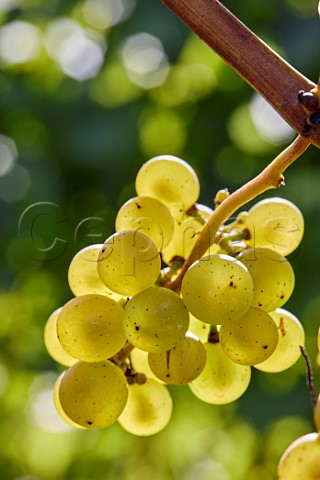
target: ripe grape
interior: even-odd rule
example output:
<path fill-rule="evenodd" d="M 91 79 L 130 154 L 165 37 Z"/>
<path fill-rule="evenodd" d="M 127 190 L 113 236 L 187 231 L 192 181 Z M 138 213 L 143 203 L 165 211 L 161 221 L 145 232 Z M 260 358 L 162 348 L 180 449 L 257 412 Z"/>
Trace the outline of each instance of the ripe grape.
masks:
<path fill-rule="evenodd" d="M 319 433 L 309 433 L 299 438 L 292 443 L 284 453 L 281 458 L 278 465 L 278 480 L 318 480 L 320 477 L 320 437 Z"/>
<path fill-rule="evenodd" d="M 189 384 L 189 386 L 194 395 L 205 402 L 213 404 L 226 404 L 234 401 L 240 397 L 246 390 L 250 382 L 251 374 L 251 370 L 250 366 L 240 365 L 231 360 L 224 352 L 219 342 L 215 343 L 206 342 L 204 345 L 206 352 L 206 363 L 203 371 L 196 379 Z"/>
<path fill-rule="evenodd" d="M 46 323 L 44 331 L 44 343 L 48 352 L 53 359 L 57 362 L 65 366 L 70 366 L 77 362 L 78 360 L 67 353 L 62 346 L 58 338 L 57 333 L 57 319 L 62 309 L 62 306 L 53 312 L 49 317 Z"/>
<path fill-rule="evenodd" d="M 208 341 L 208 336 L 210 332 L 210 328 L 211 328 L 210 324 L 203 322 L 197 319 L 191 314 L 189 314 L 189 326 L 188 331 L 192 333 L 197 336 L 200 340 L 200 341 L 204 343 Z"/>
<path fill-rule="evenodd" d="M 288 200 L 281 198 L 265 199 L 255 204 L 248 212 L 246 219 L 246 225 L 251 235 L 250 245 L 253 247 L 265 247 L 276 251 L 282 255 L 286 256 L 295 250 L 301 242 L 304 231 L 304 220 L 301 212 L 293 203 Z"/>
<path fill-rule="evenodd" d="M 145 374 L 146 377 L 157 381 L 160 383 L 164 383 L 157 377 L 156 377 L 150 368 L 148 360 L 148 352 L 135 347 L 131 352 L 130 355 L 130 362 L 134 371 L 136 372 Z"/>
<path fill-rule="evenodd" d="M 186 259 L 197 241 L 197 233 L 202 229 L 206 219 L 208 218 L 209 214 L 205 209 L 204 206 L 196 204 L 194 211 L 191 215 L 178 205 L 170 207 L 170 210 L 174 219 L 174 233 L 172 238 L 168 245 L 163 249 L 162 254 L 163 261 L 170 266 L 174 257 L 180 257 Z"/>
<path fill-rule="evenodd" d="M 62 377 L 58 389 L 59 401 L 62 409 L 71 421 L 86 428 L 103 428 L 108 426 L 115 422 L 123 410 L 126 404 L 128 395 L 128 389 L 125 377 L 120 368 L 110 361 L 91 363 L 78 362 L 67 370 Z"/>
<path fill-rule="evenodd" d="M 262 362 L 272 355 L 278 343 L 278 330 L 274 321 L 270 315 L 263 310 L 254 307 L 249 309 L 245 315 L 239 319 L 231 321 L 226 324 L 221 325 L 219 333 L 221 345 L 226 355 L 235 362 L 244 365 L 254 365 Z"/>
<path fill-rule="evenodd" d="M 159 383 L 148 378 L 145 383 L 141 385 L 135 384 L 129 385 L 128 401 L 122 413 L 118 419 L 119 424 L 127 431 L 132 434 L 139 436 L 149 436 L 157 433 L 164 429 L 170 421 L 172 413 L 172 400 L 169 392 L 165 385 Z"/>
<path fill-rule="evenodd" d="M 129 200 L 122 206 L 118 212 L 115 223 L 116 231 L 119 232 L 125 230 L 134 230 L 144 234 L 152 240 L 159 251 L 163 249 L 168 244 L 172 238 L 174 230 L 174 220 L 168 208 L 161 202 L 155 198 L 147 197 L 134 197 Z"/>
<path fill-rule="evenodd" d="M 55 408 L 62 420 L 70 426 L 74 428 L 84 429 L 85 427 L 82 426 L 76 423 L 69 418 L 64 411 L 61 405 L 60 400 L 60 393 L 59 395 L 60 386 L 62 378 L 66 372 L 68 370 L 64 370 L 59 376 L 56 381 L 54 385 L 53 394 L 53 399 Z"/>
<path fill-rule="evenodd" d="M 185 338 L 180 341 L 175 347 L 165 352 L 152 352 L 148 354 L 148 359 L 151 370 L 159 379 L 168 384 L 187 384 L 199 376 L 205 366 L 206 358 L 206 352 L 203 345 L 197 337 L 187 334 Z"/>
<path fill-rule="evenodd" d="M 290 367 L 300 358 L 301 354 L 300 346 L 304 346 L 305 336 L 303 327 L 297 318 L 292 313 L 280 308 L 275 311 L 269 313 L 277 325 L 279 340 L 276 349 L 268 359 L 254 366 L 258 369 L 265 372 L 274 372 L 272 373 L 283 371 Z"/>
<path fill-rule="evenodd" d="M 266 248 L 253 248 L 247 250 L 240 254 L 238 258 L 248 269 L 252 277 L 254 285 L 254 293 L 252 306 L 261 308 L 268 312 L 273 311 L 285 304 L 293 292 L 295 280 L 294 273 L 291 265 L 287 259 L 277 252 Z"/>
<path fill-rule="evenodd" d="M 110 296 L 116 300 L 122 298 L 121 296 L 107 288 L 99 276 L 97 267 L 98 265 L 98 257 L 103 244 L 94 244 L 86 247 L 77 252 L 70 263 L 68 273 L 68 282 L 72 293 L 76 296 L 87 294 L 98 294 Z"/>
<path fill-rule="evenodd" d="M 181 291 L 183 299 L 189 311 L 198 319 L 204 322 L 212 324 L 220 325 L 231 320 L 235 320 L 243 316 L 250 307 L 253 297 L 253 281 L 247 269 L 242 263 L 227 255 L 219 254 L 204 257 L 193 264 L 186 273 L 183 280 Z"/>
<path fill-rule="evenodd" d="M 76 297 L 67 302 L 59 314 L 57 321 L 57 329 L 58 337 L 62 346 L 68 354 L 82 361 L 89 362 L 97 362 L 105 360 L 114 355 L 121 349 L 125 342 L 126 338 L 122 328 L 122 320 L 124 311 L 120 305 L 109 297 L 100 295 L 89 294 Z"/>
<path fill-rule="evenodd" d="M 161 261 L 159 253 L 155 245 L 145 234 L 131 230 L 116 233 L 108 238 L 101 249 L 98 260 L 98 272 L 103 283 L 113 291 L 122 295 L 131 296 L 153 285 L 156 281 L 160 273 L 161 265 Z"/>
<path fill-rule="evenodd" d="M 134 296 L 126 305 L 123 320 L 123 327 L 127 338 L 132 345 L 148 352 L 159 352 L 169 350 L 179 343 L 184 337 L 187 331 L 189 323 L 189 314 L 181 298 L 174 292 L 166 288 L 160 287 L 151 287 Z"/>
<path fill-rule="evenodd" d="M 168 205 L 179 204 L 184 210 L 188 210 L 191 206 L 195 204 L 199 197 L 200 191 L 200 187 L 198 178 L 195 172 L 189 164 L 177 157 L 169 155 L 160 155 L 149 160 L 141 167 L 136 177 L 136 191 L 139 196 L 148 196 L 153 197 Z"/>

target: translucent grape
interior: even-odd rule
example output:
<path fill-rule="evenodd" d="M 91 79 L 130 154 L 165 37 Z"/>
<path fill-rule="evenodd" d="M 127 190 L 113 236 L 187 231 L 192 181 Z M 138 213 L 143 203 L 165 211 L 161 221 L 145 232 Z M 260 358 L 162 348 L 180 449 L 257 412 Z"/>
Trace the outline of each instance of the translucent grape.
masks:
<path fill-rule="evenodd" d="M 206 358 L 206 352 L 202 343 L 195 337 L 187 334 L 185 338 L 180 341 L 175 347 L 165 352 L 149 353 L 148 357 L 150 368 L 157 377 L 167 384 L 187 384 L 199 376 L 205 366 Z"/>
<path fill-rule="evenodd" d="M 241 318 L 250 307 L 253 297 L 253 281 L 246 267 L 240 262 L 229 256 L 220 254 L 204 257 L 200 260 L 195 262 L 186 273 L 183 280 L 181 292 L 184 301 L 189 311 L 197 318 L 207 323 L 220 325 L 231 320 Z"/>
<path fill-rule="evenodd" d="M 280 308 L 273 312 L 269 313 L 277 325 L 279 340 L 276 348 L 272 355 L 265 361 L 255 366 L 258 370 L 269 372 L 278 372 L 283 371 L 289 368 L 300 358 L 301 354 L 300 346 L 304 346 L 305 336 L 303 327 L 298 319 L 291 313 Z"/>
<path fill-rule="evenodd" d="M 279 336 L 276 324 L 270 315 L 263 310 L 256 308 L 250 308 L 244 316 L 237 320 L 221 326 L 219 333 L 221 345 L 226 355 L 235 362 L 244 365 L 254 365 L 260 363 L 269 358 L 276 348 Z"/>
<path fill-rule="evenodd" d="M 187 331 L 189 323 L 189 314 L 181 298 L 174 292 L 166 288 L 158 287 L 151 287 L 134 296 L 126 305 L 123 321 L 124 330 L 127 338 L 132 345 L 148 352 L 159 352 L 169 350 L 179 343 L 184 337 Z"/>
<path fill-rule="evenodd" d="M 117 233 L 124 230 L 135 230 L 146 235 L 152 240 L 159 251 L 163 249 L 168 244 L 172 238 L 174 230 L 174 220 L 168 208 L 161 202 L 155 198 L 147 197 L 134 197 L 126 202 L 120 209 L 117 215 L 115 224 Z"/>
<path fill-rule="evenodd" d="M 89 362 L 95 362 L 105 360 L 114 355 L 120 350 L 125 343 L 126 339 L 122 326 L 122 320 L 124 312 L 121 306 L 109 297 L 100 295 L 89 294 L 74 298 L 65 304 L 58 316 L 57 323 L 57 329 L 58 337 L 62 346 L 68 354 L 82 361 Z"/>
<path fill-rule="evenodd" d="M 254 287 L 254 294 L 252 306 L 261 308 L 267 312 L 271 312 L 284 305 L 291 295 L 293 291 L 295 281 L 294 272 L 288 260 L 277 252 L 266 248 L 249 249 L 240 254 L 238 258 L 248 269 L 253 279 Z"/>
<path fill-rule="evenodd" d="M 129 392 L 127 404 L 124 410 L 118 419 L 119 424 L 127 431 L 132 434 L 139 436 L 149 436 L 157 433 L 164 429 L 170 421 L 172 413 L 172 400 L 169 392 L 165 385 L 159 383 L 153 380 L 149 379 L 142 385 L 135 384 L 129 385 Z"/>
<path fill-rule="evenodd" d="M 139 232 L 133 231 L 124 231 L 115 234 L 108 238 L 101 249 L 98 260 L 98 272 L 103 283 L 113 291 L 122 295 L 131 296 L 153 285 L 156 281 L 160 273 L 161 265 L 161 261 L 159 253 L 155 245 L 147 236 Z"/>
<path fill-rule="evenodd" d="M 240 365 L 234 362 L 226 355 L 221 347 L 220 343 L 207 343 L 204 344 L 206 352 L 206 362 L 205 367 L 200 376 L 190 383 L 189 386 L 194 395 L 205 402 L 213 404 L 226 404 L 234 401 L 240 397 L 246 390 L 250 382 L 251 374 L 251 370 L 250 366 Z"/>
<path fill-rule="evenodd" d="M 63 371 L 57 379 L 54 385 L 53 394 L 53 399 L 55 408 L 60 417 L 65 423 L 74 428 L 84 429 L 85 427 L 82 426 L 74 422 L 67 416 L 62 407 L 60 401 L 60 385 L 62 378 L 64 375 L 66 371 Z"/>
<path fill-rule="evenodd" d="M 157 377 L 156 377 L 150 368 L 148 360 L 148 352 L 135 347 L 130 354 L 130 361 L 133 368 L 135 372 L 142 373 L 146 375 L 146 377 L 157 381 L 160 383 L 164 383 Z"/>
<path fill-rule="evenodd" d="M 73 258 L 70 264 L 68 272 L 68 282 L 72 293 L 76 296 L 87 294 L 99 294 L 111 296 L 115 300 L 122 298 L 121 296 L 107 288 L 99 276 L 97 267 L 98 265 L 98 257 L 103 244 L 94 244 L 86 247 L 80 250 Z"/>
<path fill-rule="evenodd" d="M 201 321 L 197 319 L 191 314 L 189 314 L 189 326 L 188 331 L 192 333 L 197 336 L 200 340 L 200 341 L 204 343 L 208 341 L 208 336 L 210 332 L 211 325 L 207 323 Z"/>
<path fill-rule="evenodd" d="M 142 166 L 139 171 L 136 178 L 136 191 L 139 196 L 148 196 L 153 197 L 168 205 L 175 204 L 179 204 L 184 210 L 188 210 L 191 206 L 195 204 L 199 197 L 200 191 L 200 187 L 198 178 L 195 172 L 189 164 L 177 157 L 169 155 L 161 155 L 151 159 Z"/>
<path fill-rule="evenodd" d="M 184 209 L 181 206 L 177 205 L 169 207 L 174 219 L 174 233 L 172 238 L 168 245 L 162 250 L 162 258 L 165 263 L 169 265 L 172 263 L 172 259 L 177 256 L 186 259 L 197 241 L 197 234 L 203 227 L 205 221 L 210 215 L 205 207 L 197 204 L 195 208 L 193 209 L 192 214 L 186 213 Z M 211 209 L 207 209 L 211 212 Z"/>
<path fill-rule="evenodd" d="M 53 312 L 49 317 L 46 323 L 44 331 L 44 343 L 47 350 L 50 356 L 57 362 L 65 366 L 70 366 L 77 362 L 78 360 L 67 353 L 62 346 L 58 338 L 57 333 L 57 319 L 63 307 L 60 307 Z"/>
<path fill-rule="evenodd" d="M 320 477 L 320 435 L 317 433 L 309 433 L 299 438 L 291 444 L 281 457 L 278 467 L 278 480 L 318 480 Z"/>
<path fill-rule="evenodd" d="M 265 247 L 276 251 L 282 255 L 285 256 L 294 251 L 300 245 L 304 231 L 304 220 L 301 212 L 293 203 L 288 200 L 281 198 L 269 198 L 256 203 L 248 212 L 246 219 L 246 226 L 250 232 L 251 236 L 250 243 L 252 247 Z"/>
<path fill-rule="evenodd" d="M 59 389 L 59 401 L 62 409 L 71 421 L 86 428 L 103 428 L 108 426 L 115 422 L 123 410 L 126 404 L 128 396 L 128 390 L 125 377 L 121 369 L 112 362 L 107 361 L 105 362 L 89 363 L 79 362 L 69 368 L 61 378 Z"/>

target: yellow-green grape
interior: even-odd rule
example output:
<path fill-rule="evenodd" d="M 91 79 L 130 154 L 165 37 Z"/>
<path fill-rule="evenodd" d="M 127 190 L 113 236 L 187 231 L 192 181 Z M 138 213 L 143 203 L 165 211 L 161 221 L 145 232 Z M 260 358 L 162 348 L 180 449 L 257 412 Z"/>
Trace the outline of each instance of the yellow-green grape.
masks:
<path fill-rule="evenodd" d="M 174 220 L 168 208 L 161 202 L 155 198 L 147 197 L 134 197 L 126 202 L 120 209 L 117 215 L 115 225 L 117 233 L 124 230 L 135 230 L 146 235 L 152 240 L 159 251 L 163 249 L 168 244 L 172 238 L 174 230 Z"/>
<path fill-rule="evenodd" d="M 189 313 L 189 326 L 188 331 L 192 333 L 198 337 L 200 341 L 204 343 L 208 341 L 208 336 L 210 332 L 211 325 L 207 323 L 201 321 L 195 318 L 193 315 Z"/>
<path fill-rule="evenodd" d="M 245 222 L 248 229 L 252 237 L 249 242 L 252 247 L 265 247 L 276 251 L 282 255 L 285 256 L 294 251 L 300 245 L 304 231 L 304 220 L 302 214 L 295 204 L 288 200 L 281 198 L 269 198 L 261 201 L 254 205 L 248 212 Z"/>
<path fill-rule="evenodd" d="M 247 250 L 240 254 L 238 258 L 248 269 L 253 279 L 254 287 L 254 294 L 252 306 L 261 308 L 269 313 L 284 305 L 291 295 L 293 291 L 295 281 L 294 272 L 291 265 L 287 259 L 277 252 L 266 248 L 253 248 Z"/>
<path fill-rule="evenodd" d="M 318 330 L 317 339 L 318 350 L 320 353 L 320 326 Z"/>
<path fill-rule="evenodd" d="M 66 370 L 64 370 L 57 379 L 54 385 L 53 394 L 53 399 L 55 408 L 60 417 L 64 422 L 70 426 L 76 428 L 83 429 L 86 428 L 72 421 L 66 414 L 61 406 L 59 390 L 60 390 L 60 385 L 62 378 L 66 372 Z"/>
<path fill-rule="evenodd" d="M 139 232 L 129 230 L 117 233 L 108 238 L 101 249 L 98 260 L 98 272 L 103 283 L 113 291 L 121 295 L 131 296 L 153 285 L 160 274 L 161 264 L 160 254 L 151 239 Z"/>
<path fill-rule="evenodd" d="M 165 263 L 169 265 L 172 263 L 172 259 L 175 257 L 187 258 L 197 240 L 197 234 L 202 229 L 205 222 L 205 215 L 197 211 L 190 215 L 179 205 L 175 205 L 169 208 L 174 219 L 174 233 L 172 238 L 168 245 L 162 250 L 162 258 Z"/>
<path fill-rule="evenodd" d="M 186 273 L 183 280 L 181 292 L 184 301 L 188 309 L 195 317 L 204 322 L 212 324 L 221 325 L 231 320 L 235 320 L 243 316 L 247 311 L 252 303 L 253 295 L 253 282 L 250 274 L 245 266 L 234 258 L 227 255 L 219 254 L 204 257 L 193 264 Z"/>
<path fill-rule="evenodd" d="M 276 348 L 279 336 L 277 326 L 272 317 L 266 311 L 252 307 L 248 311 L 244 316 L 237 320 L 229 322 L 225 325 L 221 325 L 219 334 L 221 345 L 226 355 L 235 362 L 244 365 L 254 365 L 260 363 L 269 358 Z"/>
<path fill-rule="evenodd" d="M 60 307 L 51 314 L 48 319 L 45 326 L 44 333 L 44 343 L 47 350 L 49 354 L 54 360 L 62 365 L 66 366 L 70 366 L 77 362 L 78 360 L 67 353 L 62 346 L 58 338 L 57 333 L 57 319 L 63 307 Z"/>
<path fill-rule="evenodd" d="M 66 416 L 73 422 L 87 428 L 104 428 L 114 423 L 122 412 L 126 404 L 128 396 L 128 389 L 126 380 L 123 372 L 118 366 L 109 361 L 92 363 L 78 362 L 67 370 L 62 377 L 60 383 L 58 390 L 59 396 L 59 403 Z"/>
<path fill-rule="evenodd" d="M 319 433 L 309 433 L 295 440 L 287 449 L 282 456 L 278 464 L 277 479 L 280 480 L 318 480 L 320 477 L 320 437 Z"/>
<path fill-rule="evenodd" d="M 300 346 L 304 346 L 305 339 L 305 335 L 303 327 L 299 320 L 291 313 L 286 310 L 280 308 L 273 312 L 268 313 L 273 319 L 277 325 L 279 340 L 276 348 L 272 355 L 265 361 L 255 366 L 258 370 L 266 372 L 271 372 L 273 373 L 283 371 L 289 368 L 300 358 L 301 354 Z"/>
<path fill-rule="evenodd" d="M 206 352 L 206 362 L 205 367 L 200 376 L 190 383 L 189 386 L 194 395 L 205 402 L 217 405 L 231 403 L 240 397 L 246 390 L 250 382 L 251 376 L 251 370 L 250 366 L 240 365 L 234 362 L 226 355 L 221 347 L 220 343 L 210 343 L 208 342 L 204 344 Z"/>
<path fill-rule="evenodd" d="M 170 155 L 163 155 L 152 158 L 142 165 L 137 175 L 135 185 L 138 196 L 148 196 L 153 197 L 168 205 L 177 204 L 181 205 L 184 210 L 188 210 L 191 206 L 195 204 L 199 197 L 200 191 L 200 187 L 198 178 L 195 172 L 190 165 L 180 158 Z"/>
<path fill-rule="evenodd" d="M 147 379 L 145 383 L 141 385 L 135 384 L 129 385 L 129 392 L 127 404 L 124 410 L 118 419 L 119 424 L 127 431 L 133 435 L 142 436 L 149 436 L 158 433 L 166 427 L 170 420 L 172 415 L 172 399 L 166 386 L 151 379 Z"/>
<path fill-rule="evenodd" d="M 106 296 L 89 294 L 73 298 L 67 302 L 59 314 L 57 321 L 57 329 L 58 337 L 62 346 L 68 354 L 84 362 L 98 362 L 109 358 L 117 353 L 122 347 L 126 341 L 122 326 L 122 320 L 124 312 L 120 304 Z"/>
<path fill-rule="evenodd" d="M 161 383 L 163 383 L 160 379 L 156 377 L 150 368 L 148 360 L 148 352 L 135 347 L 130 353 L 130 362 L 134 371 L 136 372 L 145 374 L 147 378 L 149 378 L 157 381 Z"/>
<path fill-rule="evenodd" d="M 76 296 L 87 294 L 99 294 L 111 296 L 115 300 L 122 298 L 121 296 L 107 288 L 99 276 L 97 267 L 98 265 L 98 257 L 103 244 L 94 244 L 86 247 L 80 250 L 73 258 L 70 264 L 68 272 L 68 282 L 72 293 Z"/>
<path fill-rule="evenodd" d="M 148 358 L 150 367 L 153 372 L 159 379 L 168 384 L 187 384 L 199 376 L 204 368 L 206 361 L 206 352 L 204 347 L 198 338 L 187 334 L 185 338 L 178 343 L 175 347 L 165 352 L 152 352 L 148 354 Z"/>
<path fill-rule="evenodd" d="M 149 352 L 159 352 L 169 350 L 179 343 L 184 337 L 187 331 L 189 323 L 189 314 L 181 298 L 174 292 L 166 288 L 160 287 L 151 287 L 134 296 L 126 305 L 123 320 L 123 325 L 125 334 L 130 343 L 136 347 Z"/>

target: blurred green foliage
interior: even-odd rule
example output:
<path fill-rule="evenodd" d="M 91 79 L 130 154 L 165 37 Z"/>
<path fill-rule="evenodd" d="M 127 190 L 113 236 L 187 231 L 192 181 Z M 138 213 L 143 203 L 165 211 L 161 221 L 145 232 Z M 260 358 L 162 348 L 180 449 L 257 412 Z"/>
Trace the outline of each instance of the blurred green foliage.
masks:
<path fill-rule="evenodd" d="M 104 431 L 73 431 L 59 423 L 52 409 L 51 390 L 59 369 L 49 357 L 43 345 L 43 328 L 49 314 L 72 296 L 66 281 L 69 261 L 79 249 L 91 243 L 100 243 L 113 232 L 115 214 L 122 203 L 134 194 L 134 177 L 141 164 L 154 155 L 165 153 L 177 155 L 189 162 L 199 174 L 202 186 L 201 202 L 212 205 L 216 189 L 227 187 L 232 191 L 262 169 L 293 138 L 293 134 L 234 72 L 193 34 L 158 0 L 0 0 L 0 210 L 1 214 L 0 327 L 0 468 L 2 480 L 131 480 L 150 478 L 157 480 L 256 480 L 273 480 L 279 456 L 294 438 L 313 430 L 310 399 L 305 384 L 305 366 L 302 360 L 288 372 L 270 375 L 255 372 L 250 388 L 237 403 L 222 407 L 207 406 L 194 398 L 187 387 L 170 388 L 174 399 L 174 416 L 166 430 L 152 438 L 137 438 L 123 431 L 117 424 Z M 304 324 L 307 338 L 306 347 L 315 366 L 317 329 L 320 324 L 319 242 L 320 190 L 319 151 L 312 147 L 286 174 L 286 187 L 272 194 L 289 198 L 302 210 L 306 223 L 305 237 L 300 249 L 290 257 L 296 274 L 296 289 L 287 306 Z M 264 0 L 248 1 L 228 0 L 226 6 L 306 76 L 317 82 L 318 71 L 319 21 L 314 0 Z"/>

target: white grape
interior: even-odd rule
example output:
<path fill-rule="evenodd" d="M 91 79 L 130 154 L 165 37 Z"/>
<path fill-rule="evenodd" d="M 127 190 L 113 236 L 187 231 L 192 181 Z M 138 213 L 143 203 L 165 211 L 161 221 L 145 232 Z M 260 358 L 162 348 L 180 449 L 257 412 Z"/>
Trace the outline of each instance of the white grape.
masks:
<path fill-rule="evenodd" d="M 320 437 L 319 433 L 309 433 L 295 440 L 287 449 L 282 456 L 278 464 L 277 479 L 280 480 L 318 480 L 320 477 Z"/>
<path fill-rule="evenodd" d="M 153 285 L 156 281 L 160 274 L 161 264 L 161 259 L 158 251 L 152 240 L 145 235 L 139 232 L 130 230 L 117 233 L 108 238 L 101 249 L 98 260 L 98 272 L 103 283 L 113 291 L 122 295 L 131 296 Z"/>
<path fill-rule="evenodd" d="M 153 197 L 168 205 L 179 204 L 184 210 L 188 210 L 191 206 L 195 204 L 199 197 L 200 189 L 199 181 L 197 175 L 190 165 L 180 158 L 170 155 L 161 155 L 151 159 L 141 167 L 136 177 L 136 191 L 139 196 L 146 196 Z"/>
<path fill-rule="evenodd" d="M 237 319 L 243 316 L 247 311 L 252 303 L 253 295 L 253 283 L 251 275 L 243 264 L 232 257 L 221 254 L 217 254 L 204 257 L 193 264 L 186 273 L 183 280 L 181 291 L 183 299 L 190 313 L 200 320 L 207 323 L 220 325 L 231 320 Z"/>
<path fill-rule="evenodd" d="M 122 328 L 122 321 L 124 312 L 121 306 L 109 297 L 100 295 L 89 294 L 76 297 L 67 302 L 60 312 L 57 321 L 57 332 L 60 343 L 66 352 L 70 355 L 80 360 L 88 362 L 95 362 L 107 359 L 116 354 L 122 347 L 126 341 L 126 338 Z"/>
<path fill-rule="evenodd" d="M 176 346 L 169 350 L 164 352 L 152 352 L 148 354 L 148 359 L 151 370 L 159 379 L 168 384 L 187 384 L 199 376 L 204 368 L 206 360 L 206 352 L 204 347 L 197 337 L 187 334 L 185 338 L 180 341 Z"/>
<path fill-rule="evenodd" d="M 293 291 L 295 282 L 294 272 L 291 265 L 288 260 L 276 251 L 265 248 L 254 248 L 243 251 L 237 258 L 246 266 L 252 277 L 254 285 L 254 293 L 252 306 L 260 308 L 268 312 L 273 311 L 285 304 L 290 297 Z"/>
<path fill-rule="evenodd" d="M 251 370 L 250 366 L 240 365 L 232 361 L 224 352 L 219 342 L 215 343 L 206 342 L 204 346 L 206 350 L 206 363 L 204 369 L 200 375 L 188 385 L 194 395 L 205 402 L 213 404 L 226 404 L 234 401 L 240 397 L 246 390 L 250 382 L 251 374 Z"/>
<path fill-rule="evenodd" d="M 295 250 L 301 242 L 304 231 L 304 220 L 301 212 L 293 203 L 288 200 L 281 198 L 268 198 L 257 203 L 249 210 L 245 220 L 246 226 L 251 234 L 251 238 L 249 242 L 252 247 L 265 247 L 276 251 L 282 255 L 286 256 Z"/>
<path fill-rule="evenodd" d="M 280 308 L 275 311 L 269 313 L 277 325 L 279 341 L 275 350 L 269 358 L 255 366 L 259 370 L 266 372 L 278 372 L 283 371 L 289 368 L 300 358 L 301 354 L 300 346 L 304 346 L 305 336 L 303 327 L 299 320 L 291 313 L 286 310 Z"/>
<path fill-rule="evenodd" d="M 83 427 L 90 428 L 104 428 L 114 423 L 122 412 L 126 404 L 128 396 L 128 389 L 125 377 L 121 369 L 109 360 L 105 362 L 89 363 L 79 362 L 68 369 L 60 379 L 58 388 L 59 404 L 62 410 L 71 421 Z"/>
<path fill-rule="evenodd" d="M 254 365 L 260 363 L 269 358 L 276 348 L 279 339 L 277 327 L 272 317 L 266 311 L 256 308 L 250 308 L 244 316 L 237 320 L 230 321 L 226 324 L 221 325 L 219 334 L 221 345 L 226 355 L 235 362 L 244 365 Z"/>
<path fill-rule="evenodd" d="M 169 392 L 165 385 L 159 383 L 148 378 L 145 383 L 141 385 L 135 384 L 129 385 L 128 401 L 122 413 L 118 419 L 119 424 L 127 431 L 133 435 L 142 436 L 149 436 L 158 433 L 166 427 L 170 420 L 172 415 L 172 400 Z"/>
<path fill-rule="evenodd" d="M 189 323 L 189 314 L 181 298 L 174 292 L 166 288 L 160 287 L 151 287 L 134 296 L 126 305 L 123 320 L 123 326 L 125 334 L 129 342 L 136 347 L 149 352 L 159 352 L 169 350 L 179 343 L 184 337 L 187 331 Z"/>
<path fill-rule="evenodd" d="M 118 212 L 115 224 L 117 232 L 128 230 L 133 230 L 138 231 L 149 237 L 153 242 L 159 251 L 163 249 L 171 240 L 174 232 L 174 220 L 169 210 L 163 203 L 156 199 L 151 197 L 133 197 L 123 205 Z"/>

